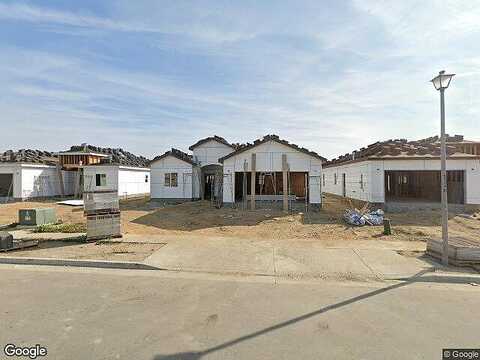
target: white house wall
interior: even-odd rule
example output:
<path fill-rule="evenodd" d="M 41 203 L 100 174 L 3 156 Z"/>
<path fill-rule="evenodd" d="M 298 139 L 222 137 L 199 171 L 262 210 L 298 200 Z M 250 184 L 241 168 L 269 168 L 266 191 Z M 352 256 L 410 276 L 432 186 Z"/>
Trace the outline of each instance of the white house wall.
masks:
<path fill-rule="evenodd" d="M 348 164 L 332 168 L 333 167 L 324 168 L 322 178 L 323 188 L 324 192 L 330 193 L 338 195 L 343 195 L 342 174 L 346 174 L 346 196 L 351 198 L 365 201 L 374 202 L 375 186 L 379 186 L 379 184 L 374 184 L 380 179 L 371 177 L 371 166 L 370 162 L 358 162 L 356 163 Z M 363 190 L 361 183 L 363 177 Z M 337 180 L 335 184 L 335 173 Z"/>
<path fill-rule="evenodd" d="M 151 198 L 158 199 L 186 199 L 198 198 L 199 184 L 198 186 L 199 176 L 198 171 L 190 164 L 172 156 L 168 156 L 156 161 L 151 164 Z M 177 187 L 171 187 L 165 186 L 165 173 L 177 173 Z"/>
<path fill-rule="evenodd" d="M 193 179 L 192 177 L 193 185 L 192 183 L 193 198 L 195 199 L 199 199 L 200 197 L 200 193 L 201 173 L 201 168 L 197 166 L 196 166 L 192 168 Z"/>
<path fill-rule="evenodd" d="M 84 176 L 84 191 L 119 191 L 119 176 L 118 165 L 93 165 L 91 166 L 83 166 Z M 96 186 L 96 174 L 106 174 L 106 185 L 102 186 Z"/>
<path fill-rule="evenodd" d="M 194 148 L 193 153 L 193 157 L 196 163 L 198 163 L 202 166 L 215 164 L 219 164 L 218 159 L 230 154 L 233 150 L 231 147 L 213 140 L 211 140 Z"/>
<path fill-rule="evenodd" d="M 255 172 L 282 172 L 282 155 L 286 153 L 289 167 L 291 172 L 309 172 L 309 187 L 310 203 L 321 203 L 321 186 L 320 179 L 322 172 L 322 162 L 318 159 L 287 146 L 274 141 L 269 141 L 243 152 L 224 161 L 224 172 L 223 201 L 227 203 L 233 202 L 235 190 L 234 177 L 234 172 L 244 172 L 244 162 L 248 163 L 246 172 L 251 170 L 251 157 L 254 152 L 256 155 L 256 161 Z"/>
<path fill-rule="evenodd" d="M 440 160 L 422 160 L 389 160 L 365 161 L 332 167 L 324 168 L 325 182 L 324 191 L 330 193 L 342 196 L 342 174 L 345 173 L 347 181 L 346 196 L 355 199 L 378 203 L 385 203 L 385 197 L 384 187 L 385 171 L 440 171 Z M 455 160 L 449 159 L 447 162 L 447 170 L 461 170 L 465 171 L 466 192 L 465 204 L 480 204 L 480 160 L 474 159 L 461 159 Z M 360 190 L 360 175 L 363 174 L 364 184 L 364 190 Z M 337 173 L 337 185 L 334 184 L 334 174 Z"/>
<path fill-rule="evenodd" d="M 49 197 L 60 196 L 62 192 L 61 191 L 60 181 L 57 169 L 55 166 L 42 165 L 38 164 L 21 164 L 21 199 L 40 197 Z M 64 183 L 64 189 L 65 195 L 71 195 L 73 191 L 72 187 L 73 183 L 71 176 L 68 172 L 62 171 L 62 175 Z"/>
<path fill-rule="evenodd" d="M 128 196 L 146 194 L 150 194 L 150 186 L 151 178 L 150 169 L 143 168 L 139 168 L 125 167 L 119 166 L 118 183 L 118 192 L 120 196 Z"/>
<path fill-rule="evenodd" d="M 75 183 L 77 171 L 63 171 L 62 169 L 62 174 L 64 190 L 64 194 L 67 195 L 73 195 L 74 193 L 75 187 Z"/>
<path fill-rule="evenodd" d="M 466 166 L 467 168 L 465 180 L 466 182 L 466 204 L 480 204 L 480 160 L 468 160 Z"/>

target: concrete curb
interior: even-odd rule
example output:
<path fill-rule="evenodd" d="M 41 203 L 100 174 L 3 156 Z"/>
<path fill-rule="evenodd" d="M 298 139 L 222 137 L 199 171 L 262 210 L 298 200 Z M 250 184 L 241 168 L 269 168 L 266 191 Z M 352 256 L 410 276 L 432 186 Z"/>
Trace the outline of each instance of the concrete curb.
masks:
<path fill-rule="evenodd" d="M 125 262 L 101 260 L 96 260 L 56 259 L 42 258 L 22 257 L 0 257 L 0 264 L 32 265 L 61 266 L 81 267 L 92 268 L 122 269 L 139 270 L 167 270 L 138 262 L 131 262 L 123 261 Z"/>

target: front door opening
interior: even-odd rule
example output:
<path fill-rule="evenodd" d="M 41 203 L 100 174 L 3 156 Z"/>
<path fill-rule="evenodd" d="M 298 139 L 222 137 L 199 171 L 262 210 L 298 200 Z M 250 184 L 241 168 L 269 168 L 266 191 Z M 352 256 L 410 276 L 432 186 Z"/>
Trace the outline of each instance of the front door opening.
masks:
<path fill-rule="evenodd" d="M 204 199 L 206 200 L 210 200 L 212 197 L 213 192 L 214 194 L 215 179 L 215 175 L 213 174 L 205 174 L 204 177 Z"/>

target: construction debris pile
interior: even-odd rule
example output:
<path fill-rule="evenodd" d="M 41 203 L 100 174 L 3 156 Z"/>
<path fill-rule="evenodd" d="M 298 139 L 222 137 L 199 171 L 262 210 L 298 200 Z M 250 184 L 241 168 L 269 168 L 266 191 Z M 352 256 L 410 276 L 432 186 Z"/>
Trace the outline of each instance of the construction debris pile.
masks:
<path fill-rule="evenodd" d="M 359 209 L 351 207 L 346 209 L 343 217 L 346 222 L 351 225 L 356 226 L 362 226 L 367 225 L 374 226 L 383 224 L 384 214 L 383 210 L 379 209 L 372 211 L 369 208 L 368 202 L 363 208 L 359 210 Z"/>
<path fill-rule="evenodd" d="M 58 162 L 58 157 L 55 153 L 45 151 L 28 149 L 22 149 L 17 151 L 8 150 L 0 154 L 0 162 L 32 163 L 36 163 L 50 165 L 56 165 Z"/>
<path fill-rule="evenodd" d="M 105 161 L 109 163 L 122 165 L 136 167 L 148 167 L 150 160 L 142 156 L 138 156 L 131 153 L 120 148 L 105 148 L 89 145 L 82 145 L 78 146 L 72 146 L 69 151 L 100 153 L 98 154 L 110 155 Z"/>

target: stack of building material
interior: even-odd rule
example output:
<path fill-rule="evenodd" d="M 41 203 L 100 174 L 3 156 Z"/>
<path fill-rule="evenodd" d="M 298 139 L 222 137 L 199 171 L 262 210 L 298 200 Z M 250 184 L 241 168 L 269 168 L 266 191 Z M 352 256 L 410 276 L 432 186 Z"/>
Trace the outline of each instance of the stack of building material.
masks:
<path fill-rule="evenodd" d="M 421 157 L 430 158 L 439 157 L 441 152 L 441 146 L 439 136 L 413 141 L 409 141 L 405 139 L 392 139 L 385 141 L 374 143 L 360 149 L 331 160 L 325 163 L 326 166 L 330 165 L 344 163 L 350 161 L 357 161 L 361 159 L 386 159 L 407 157 Z M 463 140 L 463 135 L 458 135 L 452 136 L 446 135 L 446 140 L 447 144 L 446 148 L 448 156 L 467 154 L 477 154 L 480 148 L 477 142 Z"/>
<path fill-rule="evenodd" d="M 120 212 L 119 206 L 118 191 L 116 190 L 106 191 L 84 192 L 84 213 L 87 218 L 87 240 L 94 240 L 115 237 L 121 237 Z"/>
<path fill-rule="evenodd" d="M 450 237 L 448 243 L 448 253 L 449 263 L 458 266 L 473 266 L 480 265 L 480 240 L 477 240 L 460 237 Z M 427 242 L 427 254 L 438 259 L 442 259 L 443 247 L 443 241 L 439 239 L 429 239 Z"/>
<path fill-rule="evenodd" d="M 102 159 L 102 163 L 107 163 L 118 164 L 126 166 L 139 167 L 145 167 L 145 168 L 149 166 L 150 160 L 142 156 L 138 156 L 131 153 L 120 148 L 104 148 L 96 146 L 84 144 L 79 146 L 72 146 L 69 151 L 74 152 L 83 152 L 87 153 L 91 152 L 106 155 L 109 157 Z"/>
<path fill-rule="evenodd" d="M 17 151 L 8 150 L 0 154 L 0 162 L 11 163 L 33 163 L 51 165 L 55 165 L 58 161 L 58 156 L 53 153 L 45 151 L 28 149 L 22 149 Z"/>

